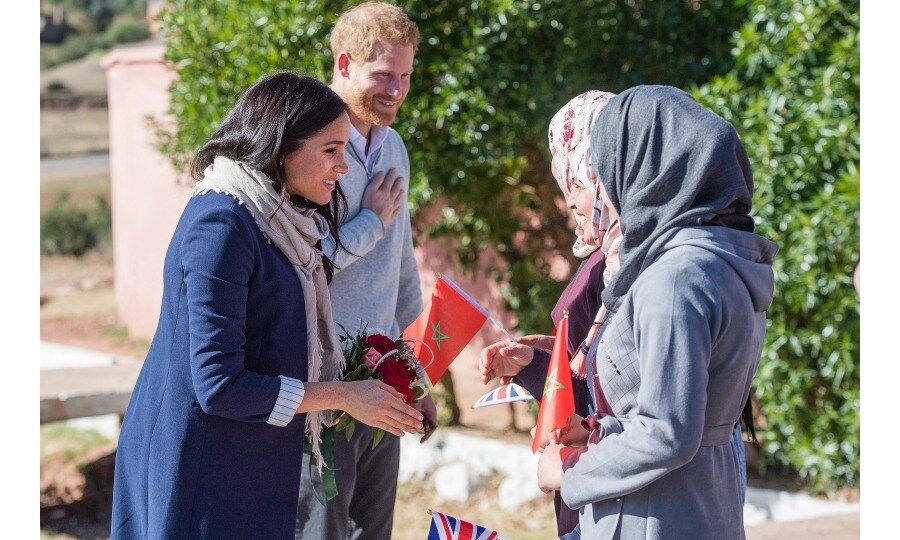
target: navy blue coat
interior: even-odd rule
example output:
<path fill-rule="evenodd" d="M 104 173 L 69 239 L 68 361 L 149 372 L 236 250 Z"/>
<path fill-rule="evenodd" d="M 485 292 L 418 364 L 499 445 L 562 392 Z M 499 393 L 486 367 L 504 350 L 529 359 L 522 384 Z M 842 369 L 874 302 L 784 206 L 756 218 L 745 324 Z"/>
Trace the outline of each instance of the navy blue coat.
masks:
<path fill-rule="evenodd" d="M 116 459 L 111 530 L 112 538 L 293 538 L 304 441 L 304 415 L 296 415 L 285 428 L 266 423 L 280 390 L 279 374 L 306 381 L 307 349 L 305 308 L 299 278 L 285 256 L 263 236 L 246 208 L 227 195 L 212 192 L 189 199 L 166 254 L 161 314 L 157 330 L 123 421 Z"/>

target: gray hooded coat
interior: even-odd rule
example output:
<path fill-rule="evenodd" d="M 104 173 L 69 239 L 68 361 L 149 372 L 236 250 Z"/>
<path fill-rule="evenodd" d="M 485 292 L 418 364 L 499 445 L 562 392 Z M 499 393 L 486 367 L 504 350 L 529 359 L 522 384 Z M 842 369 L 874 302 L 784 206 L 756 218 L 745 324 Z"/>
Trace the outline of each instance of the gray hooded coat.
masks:
<path fill-rule="evenodd" d="M 752 182 L 746 156 L 732 127 L 677 89 L 666 87 L 636 87 L 618 95 L 600 116 L 595 127 L 593 162 L 615 206 L 620 210 L 623 233 L 622 267 L 602 297 L 610 312 L 588 357 L 612 414 L 602 418 L 588 445 L 564 460 L 561 495 L 568 507 L 580 509 L 579 528 L 566 538 L 642 538 L 728 539 L 744 537 L 737 451 L 731 433 L 742 411 L 761 353 L 765 330 L 765 312 L 772 300 L 774 285 L 771 261 L 778 247 L 753 232 L 749 213 Z"/>

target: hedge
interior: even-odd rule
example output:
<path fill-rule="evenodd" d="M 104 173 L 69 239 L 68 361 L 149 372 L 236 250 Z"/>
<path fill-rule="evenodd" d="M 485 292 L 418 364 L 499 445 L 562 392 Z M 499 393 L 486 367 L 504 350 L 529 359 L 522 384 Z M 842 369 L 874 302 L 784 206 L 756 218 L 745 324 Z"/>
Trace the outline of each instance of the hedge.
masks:
<path fill-rule="evenodd" d="M 636 84 L 659 83 L 694 89 L 696 97 L 734 122 L 753 156 L 758 185 L 756 211 L 761 231 L 783 245 L 776 266 L 779 290 L 757 386 L 768 428 L 763 430 L 767 458 L 761 464 L 787 464 L 816 480 L 819 487 L 858 479 L 858 306 L 849 280 L 858 256 L 858 176 L 851 164 L 858 162 L 858 38 L 858 6 L 828 1 L 701 1 L 651 2 L 639 0 L 480 0 L 435 2 L 414 0 L 400 2 L 423 34 L 409 96 L 394 126 L 406 141 L 412 163 L 411 196 L 414 212 L 441 201 L 437 220 L 415 219 L 416 230 L 424 237 L 451 236 L 458 245 L 458 261 L 470 268 L 485 250 L 493 249 L 504 263 L 493 270 L 508 306 L 518 316 L 520 332 L 549 332 L 548 312 L 566 281 L 550 275 L 551 262 L 562 255 L 574 266 L 567 212 L 557 204 L 558 188 L 550 173 L 545 129 L 552 114 L 574 95 L 592 88 L 619 91 Z M 239 95 L 262 74 L 291 68 L 329 81 L 332 62 L 327 35 L 341 10 L 331 3 L 260 0 L 226 3 L 213 0 L 172 0 L 160 20 L 167 37 L 166 56 L 178 73 L 171 90 L 174 128 L 160 133 L 162 149 L 181 167 L 217 126 Z"/>
<path fill-rule="evenodd" d="M 811 480 L 813 488 L 827 490 L 843 484 L 855 485 L 859 482 L 859 298 L 853 286 L 853 271 L 859 260 L 859 3 L 836 0 L 770 0 L 752 2 L 749 19 L 734 38 L 735 69 L 694 91 L 697 98 L 733 123 L 741 135 L 752 163 L 755 180 L 755 215 L 759 231 L 782 246 L 775 260 L 776 296 L 769 314 L 767 341 L 756 379 L 756 392 L 764 417 L 762 466 L 774 462 L 792 467 Z"/>
<path fill-rule="evenodd" d="M 730 1 L 690 2 L 645 2 L 629 0 L 562 1 L 480 0 L 435 2 L 417 0 L 400 3 L 419 26 L 422 37 L 409 96 L 394 126 L 406 140 L 412 164 L 411 195 L 414 210 L 436 200 L 447 201 L 436 223 L 417 223 L 417 229 L 429 235 L 449 235 L 458 240 L 460 262 L 471 266 L 488 246 L 497 250 L 507 266 L 494 270 L 509 306 L 518 314 L 521 331 L 548 331 L 547 306 L 551 306 L 566 282 L 549 277 L 551 261 L 560 255 L 575 263 L 570 251 L 572 236 L 565 213 L 551 203 L 560 193 L 550 174 L 545 130 L 552 114 L 574 95 L 594 87 L 617 91 L 642 82 L 666 82 L 681 86 L 703 82 L 731 66 L 729 36 L 745 17 L 745 7 Z M 164 148 L 180 166 L 216 127 L 239 94 L 262 75 L 280 69 L 294 69 L 330 81 L 332 61 L 327 35 L 341 11 L 329 3 L 282 0 L 250 0 L 239 4 L 184 0 L 171 3 L 161 22 L 168 36 L 166 54 L 179 73 L 172 89 L 172 112 L 178 123 L 175 131 L 164 137 Z"/>

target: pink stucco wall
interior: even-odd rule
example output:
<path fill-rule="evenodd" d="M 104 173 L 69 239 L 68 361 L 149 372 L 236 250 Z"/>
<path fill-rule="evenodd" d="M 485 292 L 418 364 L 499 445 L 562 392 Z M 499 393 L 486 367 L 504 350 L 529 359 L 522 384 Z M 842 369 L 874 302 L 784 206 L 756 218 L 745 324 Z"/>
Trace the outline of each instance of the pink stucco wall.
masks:
<path fill-rule="evenodd" d="M 176 172 L 155 147 L 154 129 L 148 125 L 148 117 L 164 120 L 168 104 L 168 88 L 175 75 L 162 61 L 163 48 L 161 44 L 114 50 L 104 59 L 109 93 L 111 194 L 116 304 L 120 324 L 125 325 L 133 337 L 152 338 L 158 320 L 162 290 L 162 266 L 167 246 L 190 192 L 191 181 Z M 419 237 L 416 255 L 420 266 L 423 295 L 427 301 L 438 271 L 450 275 L 510 329 L 514 331 L 514 319 L 502 310 L 499 286 L 484 270 L 471 274 L 462 271 L 451 262 L 452 240 L 429 240 Z M 508 407 L 496 407 L 475 412 L 466 407 L 487 389 L 475 380 L 474 367 L 480 348 L 502 336 L 493 327 L 487 325 L 452 366 L 464 423 L 475 426 L 505 424 L 509 414 Z M 486 253 L 481 266 L 487 267 L 496 262 Z"/>
<path fill-rule="evenodd" d="M 103 59 L 107 77 L 110 131 L 110 162 L 114 268 L 117 313 L 120 323 L 126 326 L 133 337 L 152 338 L 157 323 L 162 293 L 162 266 L 167 245 L 190 191 L 188 182 L 179 183 L 178 176 L 164 157 L 156 150 L 154 129 L 148 124 L 148 118 L 162 117 L 168 107 L 168 88 L 175 74 L 162 63 L 163 48 L 160 44 L 114 50 Z"/>

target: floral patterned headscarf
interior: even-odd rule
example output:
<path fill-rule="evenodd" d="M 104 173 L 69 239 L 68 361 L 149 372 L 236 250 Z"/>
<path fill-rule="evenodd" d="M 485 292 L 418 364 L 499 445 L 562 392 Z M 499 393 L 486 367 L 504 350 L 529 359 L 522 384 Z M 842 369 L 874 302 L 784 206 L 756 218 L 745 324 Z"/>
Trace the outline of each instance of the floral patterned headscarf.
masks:
<path fill-rule="evenodd" d="M 594 122 L 615 94 L 607 92 L 592 90 L 576 96 L 555 114 L 551 121 L 548 131 L 549 145 L 552 157 L 551 170 L 567 200 L 575 184 L 579 184 L 585 188 L 597 192 L 599 181 L 591 166 L 590 158 L 591 134 Z M 600 243 L 589 244 L 584 240 L 581 230 L 587 226 L 591 227 L 596 239 L 601 239 L 605 235 L 600 233 L 601 225 L 600 199 L 596 197 L 597 202 L 589 222 L 576 216 L 578 226 L 576 230 L 577 238 L 573 247 L 573 253 L 580 258 L 586 258 L 599 247 Z"/>

